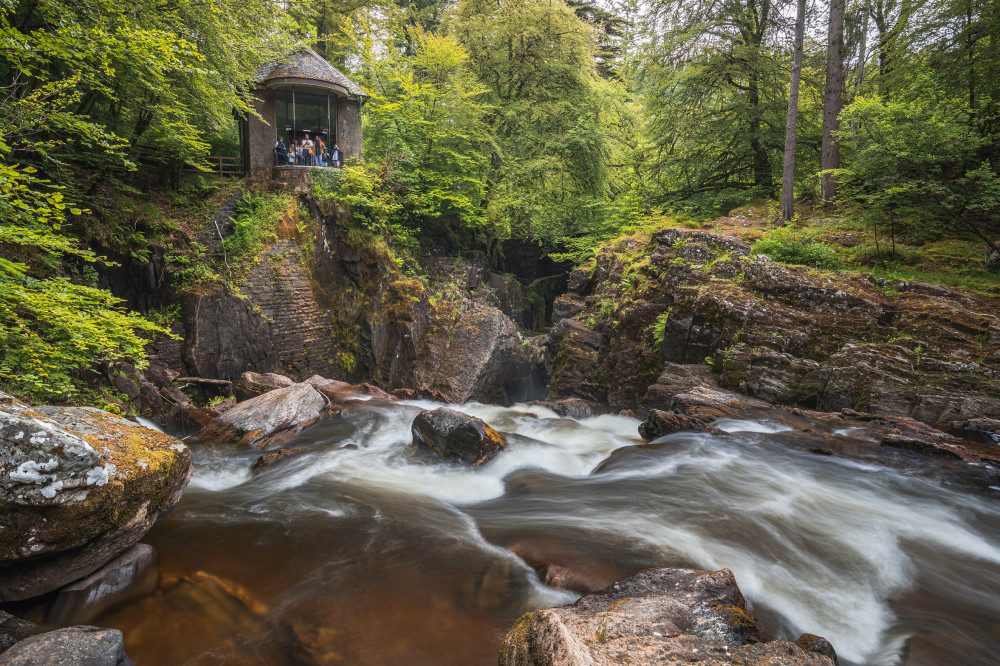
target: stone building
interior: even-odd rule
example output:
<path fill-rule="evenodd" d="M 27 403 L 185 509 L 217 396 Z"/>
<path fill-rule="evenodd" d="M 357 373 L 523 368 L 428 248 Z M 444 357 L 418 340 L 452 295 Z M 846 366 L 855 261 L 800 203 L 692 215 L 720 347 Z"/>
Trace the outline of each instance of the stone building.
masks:
<path fill-rule="evenodd" d="M 254 107 L 260 118 L 250 114 L 241 124 L 242 158 L 245 172 L 257 179 L 270 179 L 276 169 L 281 170 L 301 168 L 278 163 L 274 148 L 276 141 L 283 137 L 286 147 L 309 136 L 315 142 L 319 137 L 327 147 L 339 145 L 346 159 L 360 158 L 362 146 L 360 107 L 365 97 L 363 90 L 310 48 L 302 47 L 280 62 L 268 64 L 261 68 L 254 93 L 256 98 Z"/>

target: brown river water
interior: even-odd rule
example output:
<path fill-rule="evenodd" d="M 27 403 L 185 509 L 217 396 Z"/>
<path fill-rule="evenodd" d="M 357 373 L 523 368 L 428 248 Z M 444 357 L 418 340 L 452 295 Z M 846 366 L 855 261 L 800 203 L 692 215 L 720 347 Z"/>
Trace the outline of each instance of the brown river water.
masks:
<path fill-rule="evenodd" d="M 261 452 L 224 445 L 196 445 L 194 477 L 180 504 L 145 537 L 160 553 L 163 581 L 158 592 L 93 621 L 124 630 L 128 655 L 140 666 L 191 664 L 313 664 L 465 666 L 495 664 L 498 645 L 510 623 L 527 610 L 573 602 L 578 595 L 547 587 L 509 548 L 566 566 L 588 581 L 602 585 L 652 566 L 730 567 L 753 609 L 773 636 L 793 639 L 804 631 L 828 637 L 845 664 L 974 665 L 1000 664 L 1000 490 L 982 469 L 963 474 L 912 454 L 874 449 L 860 460 L 810 454 L 804 435 L 767 421 L 717 422 L 730 436 L 679 433 L 637 450 L 637 420 L 615 415 L 572 421 L 541 407 L 458 406 L 510 435 L 509 448 L 480 469 L 447 464 L 413 449 L 408 428 L 415 414 L 434 403 L 416 401 L 395 407 L 373 406 L 311 428 L 295 445 L 316 449 L 255 474 L 250 467 Z M 830 434 L 846 444 L 866 439 L 864 430 Z"/>

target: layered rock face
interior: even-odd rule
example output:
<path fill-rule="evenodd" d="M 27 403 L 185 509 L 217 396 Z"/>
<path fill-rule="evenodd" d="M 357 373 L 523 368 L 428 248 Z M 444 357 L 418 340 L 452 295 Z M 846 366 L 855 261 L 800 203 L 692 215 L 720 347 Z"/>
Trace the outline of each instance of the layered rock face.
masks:
<path fill-rule="evenodd" d="M 312 234 L 281 238 L 268 247 L 239 286 L 239 293 L 225 287 L 206 294 L 190 294 L 183 297 L 181 319 L 173 329 L 179 339 L 158 342 L 154 360 L 179 376 L 236 381 L 246 370 L 255 374 L 255 381 L 235 387 L 241 400 L 271 388 L 269 374 L 279 372 L 300 381 L 313 374 L 351 382 L 370 382 L 388 390 L 399 388 L 421 389 L 455 403 L 470 400 L 502 402 L 543 398 L 549 372 L 547 338 L 523 339 L 515 322 L 522 320 L 522 295 L 518 281 L 490 270 L 484 256 L 424 258 L 426 277 L 406 276 L 394 262 L 382 238 L 364 238 L 346 210 L 307 198 L 307 208 L 315 223 Z M 157 396 L 162 383 L 147 377 L 149 412 L 165 412 L 162 403 L 183 404 L 178 396 Z M 138 380 L 137 397 L 144 380 Z"/>
<path fill-rule="evenodd" d="M 7 398 L 0 406 L 0 601 L 22 600 L 45 593 L 91 573 L 138 541 L 160 517 L 176 505 L 193 469 L 190 449 L 174 438 L 93 408 L 30 407 Z"/>
<path fill-rule="evenodd" d="M 928 284 L 878 281 L 869 276 L 781 265 L 751 253 L 748 244 L 736 238 L 712 233 L 668 228 L 654 234 L 648 245 L 627 238 L 601 252 L 593 263 L 572 273 L 568 294 L 556 302 L 554 316 L 559 319 L 552 333 L 555 357 L 549 398 L 577 397 L 619 409 L 666 409 L 672 396 L 699 386 L 721 386 L 771 403 L 800 405 L 825 411 L 849 409 L 889 415 L 909 416 L 928 423 L 950 426 L 978 418 L 995 419 L 1000 415 L 1000 299 Z"/>
<path fill-rule="evenodd" d="M 833 647 L 821 637 L 806 634 L 794 643 L 787 641 L 766 641 L 757 619 L 751 614 L 731 572 L 664 568 L 647 570 L 582 598 L 573 605 L 536 611 L 522 616 L 509 631 L 501 644 L 499 662 L 503 666 L 599 666 L 624 663 L 637 665 L 697 663 L 709 666 L 783 664 L 789 666 L 832 666 L 838 662 Z"/>

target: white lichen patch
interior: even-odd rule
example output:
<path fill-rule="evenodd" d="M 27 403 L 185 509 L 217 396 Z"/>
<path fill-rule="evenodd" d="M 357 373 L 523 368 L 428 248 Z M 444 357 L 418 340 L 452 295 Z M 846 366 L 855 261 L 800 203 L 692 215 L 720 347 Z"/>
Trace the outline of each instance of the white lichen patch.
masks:
<path fill-rule="evenodd" d="M 95 485 L 99 487 L 105 485 L 110 478 L 108 470 L 104 467 L 99 465 L 91 469 L 87 472 L 85 481 L 87 486 Z"/>

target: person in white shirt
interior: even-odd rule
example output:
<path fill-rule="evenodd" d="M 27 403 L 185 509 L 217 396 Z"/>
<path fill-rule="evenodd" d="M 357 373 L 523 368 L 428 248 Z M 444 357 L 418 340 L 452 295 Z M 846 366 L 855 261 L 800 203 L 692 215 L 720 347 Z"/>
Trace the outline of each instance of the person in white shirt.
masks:
<path fill-rule="evenodd" d="M 313 166 L 314 164 L 313 157 L 314 159 L 314 143 L 309 134 L 306 134 L 302 145 L 304 162 L 306 166 Z"/>

